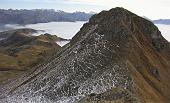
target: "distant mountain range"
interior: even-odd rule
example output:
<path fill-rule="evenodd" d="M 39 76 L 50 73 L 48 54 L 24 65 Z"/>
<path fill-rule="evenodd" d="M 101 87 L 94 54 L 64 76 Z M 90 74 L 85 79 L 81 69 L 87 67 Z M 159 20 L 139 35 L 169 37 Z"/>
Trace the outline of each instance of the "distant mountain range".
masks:
<path fill-rule="evenodd" d="M 84 21 L 88 21 L 91 16 L 97 13 L 93 12 L 87 13 L 83 12 L 77 12 L 69 13 L 64 11 L 58 10 L 56 11 L 52 9 L 34 9 L 30 10 L 24 9 L 18 10 L 10 9 L 6 10 L 4 9 L 0 9 L 0 27 L 4 24 L 19 24 L 23 25 L 30 24 L 42 23 L 53 22 L 67 22 Z M 151 21 L 156 24 L 163 24 L 170 25 L 170 19 L 164 19 L 152 20 L 144 16 L 142 17 L 150 21 Z"/>
<path fill-rule="evenodd" d="M 152 21 L 156 24 L 161 24 L 170 25 L 170 19 L 159 19 L 158 20 L 154 20 Z"/>
<path fill-rule="evenodd" d="M 28 10 L 24 9 L 20 10 L 7 9 L 9 10 L 1 9 L 0 10 L 0 24 L 33 24 L 38 23 L 55 22 L 62 22 L 60 21 L 69 22 L 81 21 L 85 21 L 89 20 L 89 19 L 94 13 L 77 12 L 70 13 L 58 10 L 59 11 L 52 10 L 54 9 L 38 9 Z"/>
<path fill-rule="evenodd" d="M 141 16 L 144 18 L 154 23 L 155 24 L 159 24 L 170 25 L 170 19 L 162 19 L 152 20 L 149 18 L 145 16 Z"/>

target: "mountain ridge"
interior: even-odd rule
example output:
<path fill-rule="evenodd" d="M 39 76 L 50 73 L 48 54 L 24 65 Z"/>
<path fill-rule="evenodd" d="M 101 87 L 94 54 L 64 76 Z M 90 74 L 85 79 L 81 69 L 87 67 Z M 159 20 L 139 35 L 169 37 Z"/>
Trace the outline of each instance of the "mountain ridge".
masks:
<path fill-rule="evenodd" d="M 70 13 L 62 11 L 56 11 L 52 9 L 41 9 L 29 10 L 23 9 L 19 10 L 7 9 L 9 10 L 1 9 L 0 10 L 0 24 L 20 24 L 24 25 L 29 24 L 44 23 L 51 22 L 69 22 L 82 21 L 86 21 L 94 14 L 82 12 L 76 12 Z"/>
<path fill-rule="evenodd" d="M 39 36 L 35 36 L 34 34 L 36 33 L 37 35 L 39 32 L 39 30 L 30 29 L 28 28 L 23 28 L 25 29 L 9 30 L 11 31 L 0 32 L 0 77 L 0 87 L 4 84 L 9 83 L 12 81 L 13 81 L 18 78 L 21 78 L 23 74 L 28 74 L 35 70 L 35 67 L 46 61 L 52 57 L 53 55 L 54 54 L 61 49 L 61 45 L 60 47 L 56 42 L 64 41 L 68 41 L 69 40 L 65 39 L 55 36 L 57 35 L 45 34 L 39 34 Z M 0 89 L 1 91 L 1 87 Z M 1 92 L 0 94 L 1 96 Z"/>

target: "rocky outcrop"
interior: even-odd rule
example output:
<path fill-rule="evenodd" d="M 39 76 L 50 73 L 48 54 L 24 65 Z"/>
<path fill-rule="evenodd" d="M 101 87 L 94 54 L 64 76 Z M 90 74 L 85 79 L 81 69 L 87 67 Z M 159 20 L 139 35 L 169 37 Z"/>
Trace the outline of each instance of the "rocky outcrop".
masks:
<path fill-rule="evenodd" d="M 1 101 L 9 103 L 17 102 L 22 103 L 32 102 L 35 103 L 84 103 L 169 103 L 170 99 L 170 94 L 169 90 L 170 86 L 169 66 L 170 58 L 170 44 L 162 36 L 160 32 L 155 25 L 151 22 L 134 14 L 129 11 L 122 8 L 115 8 L 108 11 L 103 11 L 100 13 L 93 16 L 81 29 L 73 38 L 70 43 L 63 47 L 61 51 L 55 55 L 52 60 L 42 66 L 38 67 L 38 71 L 33 73 L 23 81 L 19 81 L 16 88 L 11 88 L 8 93 L 3 95 Z"/>

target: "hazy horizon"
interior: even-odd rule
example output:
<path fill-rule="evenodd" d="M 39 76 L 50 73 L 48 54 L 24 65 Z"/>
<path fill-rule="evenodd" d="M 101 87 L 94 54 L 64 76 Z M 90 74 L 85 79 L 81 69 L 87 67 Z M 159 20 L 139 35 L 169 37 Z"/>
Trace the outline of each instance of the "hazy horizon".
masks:
<path fill-rule="evenodd" d="M 93 0 L 1 0 L 0 7 L 0 9 L 41 9 L 49 9 L 62 10 L 68 12 L 82 11 L 83 12 L 97 12 L 97 13 L 103 10 L 108 10 L 115 7 L 122 7 L 131 11 L 135 13 L 140 16 L 145 16 L 153 20 L 154 19 L 166 19 L 170 18 L 170 13 L 169 15 L 170 9 L 169 4 L 170 6 L 170 1 L 168 0 L 144 0 L 140 1 L 132 0 Z"/>

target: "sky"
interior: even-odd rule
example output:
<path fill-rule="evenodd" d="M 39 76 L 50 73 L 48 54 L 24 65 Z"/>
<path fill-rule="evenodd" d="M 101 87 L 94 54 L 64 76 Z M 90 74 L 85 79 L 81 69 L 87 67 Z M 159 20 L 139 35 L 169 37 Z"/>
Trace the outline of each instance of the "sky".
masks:
<path fill-rule="evenodd" d="M 152 20 L 157 19 L 170 19 L 170 0 L 0 0 L 0 8 L 3 9 L 10 9 L 8 8 L 17 9 L 49 9 L 62 10 L 68 12 L 82 11 L 87 12 L 97 12 L 97 13 L 103 10 L 108 10 L 115 7 L 122 7 L 131 11 L 141 16 L 145 16 Z"/>

